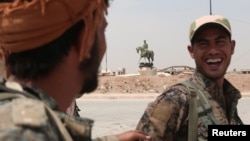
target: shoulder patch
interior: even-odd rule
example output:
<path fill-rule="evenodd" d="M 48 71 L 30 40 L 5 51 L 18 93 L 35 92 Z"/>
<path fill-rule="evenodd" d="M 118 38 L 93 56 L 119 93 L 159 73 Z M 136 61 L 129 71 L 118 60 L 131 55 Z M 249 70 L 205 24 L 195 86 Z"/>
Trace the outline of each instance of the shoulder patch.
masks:
<path fill-rule="evenodd" d="M 26 98 L 16 98 L 18 99 L 14 99 L 12 105 L 12 111 L 13 123 L 16 125 L 22 125 L 36 127 L 40 127 L 46 125 L 48 118 L 46 114 L 44 104 L 40 101 L 32 99 Z"/>

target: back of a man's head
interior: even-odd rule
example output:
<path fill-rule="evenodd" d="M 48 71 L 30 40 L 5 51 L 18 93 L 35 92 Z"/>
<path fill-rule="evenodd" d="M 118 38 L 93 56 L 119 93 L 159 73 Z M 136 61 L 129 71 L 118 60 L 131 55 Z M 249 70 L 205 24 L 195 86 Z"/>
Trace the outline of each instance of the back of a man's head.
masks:
<path fill-rule="evenodd" d="M 19 78 L 26 79 L 34 79 L 47 75 L 56 64 L 61 61 L 64 56 L 66 56 L 70 46 L 75 42 L 83 26 L 84 26 L 85 42 L 84 46 L 90 46 L 93 44 L 99 19 L 106 13 L 106 9 L 109 2 L 102 0 L 50 0 L 46 1 L 40 0 L 5 0 L 0 2 L 0 19 L 1 23 L 0 28 L 4 30 L 0 30 L 0 46 L 6 58 L 6 63 L 9 72 Z"/>
<path fill-rule="evenodd" d="M 43 77 L 49 74 L 52 69 L 59 63 L 60 63 L 65 56 L 67 56 L 70 49 L 77 39 L 79 34 L 83 27 L 83 23 L 84 22 L 80 21 L 62 34 L 61 36 L 45 45 L 41 46 L 37 48 L 25 51 L 14 53 L 10 53 L 6 59 L 6 62 L 5 62 L 9 72 L 16 77 L 20 79 L 36 79 L 40 77 Z"/>

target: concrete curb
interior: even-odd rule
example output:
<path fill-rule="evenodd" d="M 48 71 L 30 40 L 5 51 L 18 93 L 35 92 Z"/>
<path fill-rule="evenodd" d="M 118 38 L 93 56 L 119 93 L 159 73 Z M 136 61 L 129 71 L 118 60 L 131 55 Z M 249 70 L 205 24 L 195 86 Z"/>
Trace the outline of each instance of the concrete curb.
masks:
<path fill-rule="evenodd" d="M 145 93 L 147 94 L 141 93 L 106 93 L 102 94 L 96 93 L 93 93 L 89 94 L 85 94 L 80 98 L 87 99 L 152 99 L 156 98 L 159 94 L 160 93 Z"/>

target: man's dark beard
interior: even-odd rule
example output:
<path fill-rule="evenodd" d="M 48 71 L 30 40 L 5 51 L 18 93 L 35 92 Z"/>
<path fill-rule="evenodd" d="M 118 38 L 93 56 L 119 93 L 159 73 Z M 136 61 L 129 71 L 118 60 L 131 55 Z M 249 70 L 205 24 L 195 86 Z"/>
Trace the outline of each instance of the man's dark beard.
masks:
<path fill-rule="evenodd" d="M 93 56 L 89 59 L 80 63 L 79 68 L 82 73 L 86 73 L 83 75 L 87 75 L 87 78 L 84 83 L 81 90 L 80 91 L 77 97 L 79 97 L 83 95 L 84 93 L 88 93 L 93 91 L 97 88 L 98 84 L 98 69 L 100 64 L 99 60 L 100 60 L 98 56 L 99 52 L 99 49 L 97 45 L 97 42 L 95 42 L 93 46 L 91 52 L 91 56 Z"/>
<path fill-rule="evenodd" d="M 93 77 L 90 81 L 86 82 L 83 88 L 81 89 L 80 94 L 83 95 L 84 93 L 88 93 L 93 91 L 97 88 L 98 84 L 98 79 L 96 74 L 96 77 Z"/>

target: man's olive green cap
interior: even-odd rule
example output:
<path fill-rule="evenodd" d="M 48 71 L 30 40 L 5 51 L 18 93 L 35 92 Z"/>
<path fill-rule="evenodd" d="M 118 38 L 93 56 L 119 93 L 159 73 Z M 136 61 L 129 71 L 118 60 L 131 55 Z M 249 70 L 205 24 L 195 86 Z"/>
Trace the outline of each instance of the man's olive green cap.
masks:
<path fill-rule="evenodd" d="M 198 19 L 197 19 L 193 22 L 192 23 L 190 27 L 190 29 L 189 38 L 191 42 L 197 30 L 204 25 L 209 24 L 211 23 L 220 25 L 226 29 L 226 31 L 228 31 L 231 36 L 231 29 L 230 24 L 227 18 L 224 17 L 219 15 L 207 15 L 209 16 L 204 16 Z"/>

